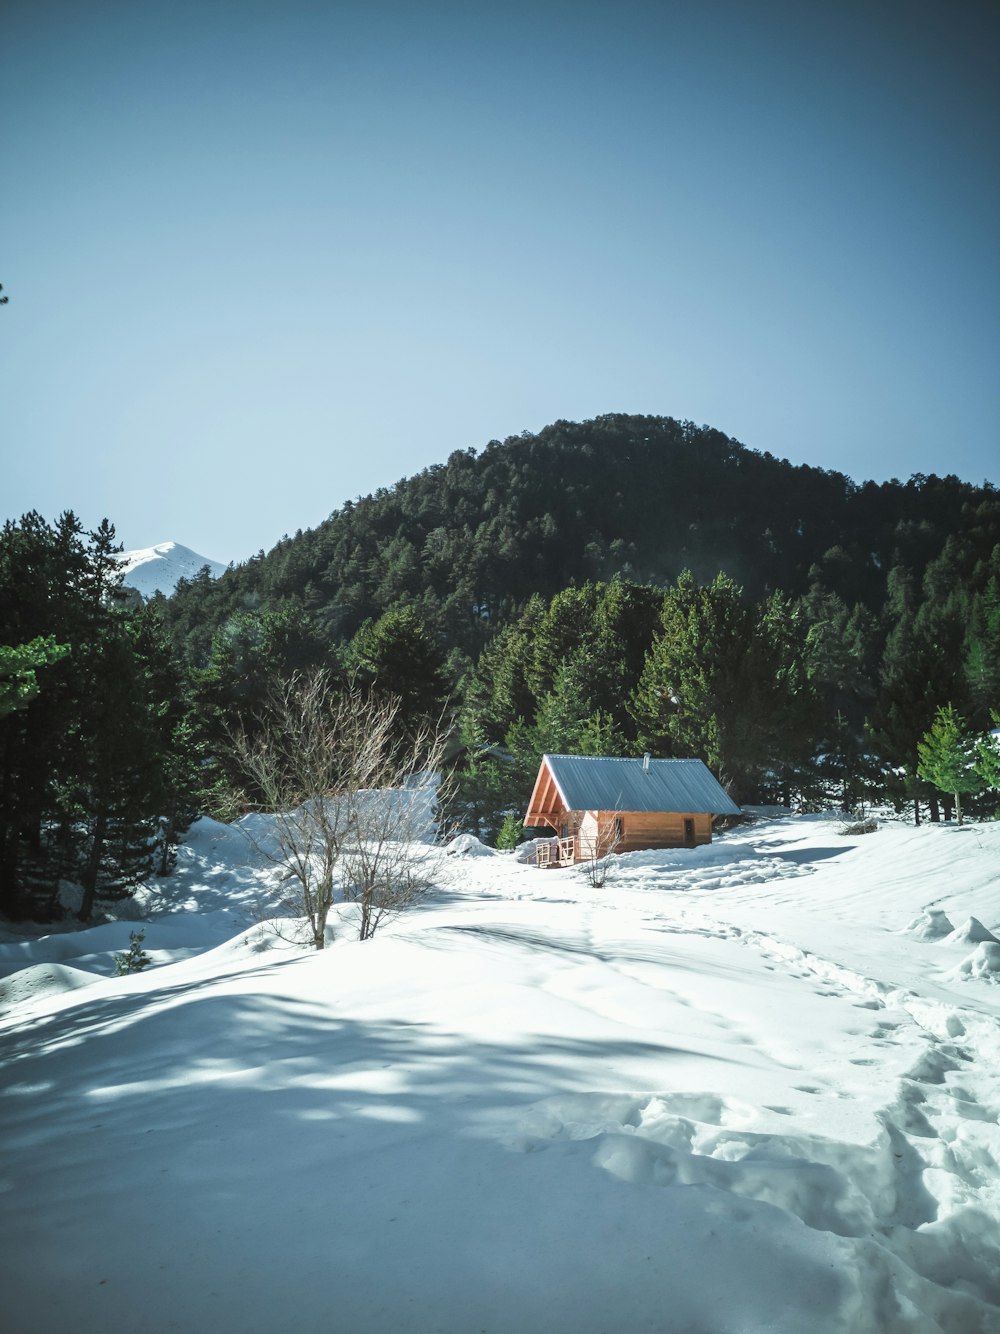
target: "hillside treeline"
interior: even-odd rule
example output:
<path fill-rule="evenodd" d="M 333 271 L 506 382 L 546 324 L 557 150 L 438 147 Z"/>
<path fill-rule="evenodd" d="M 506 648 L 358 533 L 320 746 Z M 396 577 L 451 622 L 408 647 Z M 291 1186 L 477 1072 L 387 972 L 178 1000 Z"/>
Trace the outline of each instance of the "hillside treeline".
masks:
<path fill-rule="evenodd" d="M 751 451 L 717 432 L 664 418 L 612 416 L 581 424 L 565 423 L 465 453 L 335 512 L 327 521 L 212 581 L 204 575 L 139 609 L 121 594 L 110 526 L 87 536 L 70 514 L 50 526 L 36 514 L 6 525 L 0 538 L 1 642 L 9 648 L 0 669 L 0 912 L 54 914 L 60 881 L 84 887 L 82 911 L 170 864 L 171 848 L 196 810 L 216 810 L 231 778 L 226 741 L 235 727 L 255 727 L 273 683 L 310 667 L 402 699 L 405 720 L 447 720 L 458 781 L 451 820 L 493 838 L 507 813 L 522 811 L 543 751 L 702 756 L 739 800 L 835 800 L 849 809 L 878 795 L 939 815 L 938 795 L 919 780 L 917 746 L 940 707 L 952 704 L 972 729 L 986 727 L 1000 702 L 1000 493 L 946 476 L 856 485 L 841 474 L 786 463 Z"/>
<path fill-rule="evenodd" d="M 320 633 L 332 641 L 348 641 L 363 623 L 393 606 L 412 605 L 439 640 L 474 660 L 498 626 L 516 618 L 533 594 L 550 597 L 565 587 L 617 577 L 636 583 L 670 584 L 686 568 L 704 583 L 723 570 L 753 599 L 779 589 L 795 597 L 806 593 L 816 576 L 850 606 L 860 602 L 877 614 L 886 600 L 890 571 L 901 566 L 918 585 L 951 536 L 947 572 L 963 582 L 981 582 L 980 564 L 1000 538 L 997 492 L 945 476 L 856 485 L 843 474 L 786 462 L 748 449 L 717 431 L 667 418 L 612 415 L 583 423 L 558 422 L 542 430 L 451 455 L 448 461 L 343 507 L 314 530 L 299 533 L 215 580 L 201 579 L 179 589 L 165 613 L 175 637 L 195 659 L 208 655 L 212 635 L 234 612 L 295 606 L 307 611 Z"/>

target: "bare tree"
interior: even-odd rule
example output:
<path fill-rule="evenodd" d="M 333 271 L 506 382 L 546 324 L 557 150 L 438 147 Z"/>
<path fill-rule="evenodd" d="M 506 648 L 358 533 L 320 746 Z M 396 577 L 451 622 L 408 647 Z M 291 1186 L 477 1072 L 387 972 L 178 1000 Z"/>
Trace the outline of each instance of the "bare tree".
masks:
<path fill-rule="evenodd" d="M 604 888 L 611 870 L 611 858 L 623 841 L 622 817 L 614 812 L 598 812 L 594 829 L 587 836 L 580 838 L 581 858 L 584 874 L 593 889 Z"/>
<path fill-rule="evenodd" d="M 432 828 L 433 806 L 437 798 L 436 771 L 425 768 L 413 768 L 401 786 L 385 786 L 357 794 L 356 808 L 352 814 L 352 839 L 343 851 L 344 900 L 356 905 L 360 940 L 370 939 L 380 925 L 415 903 L 430 887 L 441 861 L 426 839 Z M 405 757 L 422 764 L 422 755 L 418 751 Z"/>
<path fill-rule="evenodd" d="M 233 799 L 245 811 L 267 811 L 271 817 L 265 830 L 247 831 L 257 849 L 284 872 L 283 909 L 306 920 L 312 945 L 324 948 L 327 920 L 341 887 L 346 901 L 359 905 L 359 938 L 368 939 L 387 918 L 413 903 L 427 885 L 417 846 L 430 830 L 436 771 L 444 752 L 444 728 L 425 727 L 403 732 L 398 699 L 368 695 L 355 688 L 335 690 L 327 673 L 298 674 L 272 691 L 265 716 L 252 735 L 243 729 L 230 734 L 232 753 L 248 787 Z"/>

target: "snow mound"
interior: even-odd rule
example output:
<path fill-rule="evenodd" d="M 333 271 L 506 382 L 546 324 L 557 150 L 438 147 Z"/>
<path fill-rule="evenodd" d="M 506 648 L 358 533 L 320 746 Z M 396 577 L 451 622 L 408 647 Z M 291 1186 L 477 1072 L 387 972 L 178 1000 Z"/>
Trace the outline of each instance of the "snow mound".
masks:
<path fill-rule="evenodd" d="M 29 966 L 0 981 L 0 1008 L 5 1009 L 45 997 L 56 995 L 92 985 L 96 980 L 94 974 L 74 967 L 57 963 L 47 962 Z"/>
<path fill-rule="evenodd" d="M 954 926 L 944 911 L 939 909 L 927 908 L 917 917 L 908 924 L 905 930 L 919 939 L 928 940 L 939 940 L 954 932 Z"/>
<path fill-rule="evenodd" d="M 1000 944 L 996 936 L 991 933 L 977 917 L 971 916 L 960 927 L 953 930 L 945 939 L 944 943 L 950 944 L 973 945 L 983 943 L 989 943 Z"/>
<path fill-rule="evenodd" d="M 896 822 L 857 849 L 837 838 L 838 821 L 788 816 L 731 831 L 710 847 L 625 854 L 598 895 L 579 869 L 548 873 L 464 839 L 436 893 L 362 943 L 353 904 L 336 903 L 324 951 L 300 948 L 276 869 L 238 828 L 203 819 L 193 826 L 172 872 L 141 890 L 150 967 L 134 978 L 114 976 L 114 954 L 128 947 L 129 923 L 0 925 L 0 1005 L 24 1001 L 0 1017 L 0 1229 L 5 1241 L 4 1325 L 12 1330 L 230 1330 L 267 1334 L 293 1323 L 302 1331 L 352 1331 L 516 1329 L 521 1334 L 594 1334 L 597 1330 L 770 1331 L 774 1334 L 986 1334 L 1000 1325 L 1000 943 L 984 939 L 942 954 L 900 928 L 951 929 L 950 921 L 1000 924 L 1000 822 L 978 825 L 976 839 Z M 316 1283 L 316 1236 L 328 1255 L 391 1254 L 383 1283 L 358 1284 L 355 1265 L 327 1265 Z M 274 824 L 255 816 L 248 829 L 266 839 Z M 351 1208 L 331 1208 L 331 1181 Z"/>
<path fill-rule="evenodd" d="M 1000 982 L 1000 943 L 992 940 L 979 943 L 975 950 L 954 969 L 950 975 L 956 978 L 974 978 Z"/>
<path fill-rule="evenodd" d="M 125 572 L 123 583 L 138 590 L 147 599 L 158 591 L 168 596 L 173 593 L 180 578 L 193 579 L 205 565 L 213 578 L 218 577 L 227 567 L 221 563 L 203 556 L 180 544 L 168 541 L 146 549 L 137 549 L 122 553 L 119 560 Z"/>
<path fill-rule="evenodd" d="M 496 856 L 496 850 L 488 847 L 472 834 L 461 834 L 449 842 L 445 848 L 446 855 L 469 856 Z"/>
<path fill-rule="evenodd" d="M 552 843 L 553 837 L 543 837 L 525 841 L 518 845 L 515 851 L 515 860 L 521 864 L 534 865 L 537 861 L 537 850 L 540 845 Z"/>

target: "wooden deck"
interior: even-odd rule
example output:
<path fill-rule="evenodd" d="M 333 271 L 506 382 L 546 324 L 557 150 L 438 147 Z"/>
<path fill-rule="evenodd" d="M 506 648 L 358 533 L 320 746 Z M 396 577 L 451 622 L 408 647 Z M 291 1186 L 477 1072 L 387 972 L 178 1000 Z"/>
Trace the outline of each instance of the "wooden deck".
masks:
<path fill-rule="evenodd" d="M 560 867 L 574 864 L 576 860 L 576 839 L 572 836 L 564 838 L 559 838 L 539 843 L 536 850 L 536 866 L 541 867 Z"/>

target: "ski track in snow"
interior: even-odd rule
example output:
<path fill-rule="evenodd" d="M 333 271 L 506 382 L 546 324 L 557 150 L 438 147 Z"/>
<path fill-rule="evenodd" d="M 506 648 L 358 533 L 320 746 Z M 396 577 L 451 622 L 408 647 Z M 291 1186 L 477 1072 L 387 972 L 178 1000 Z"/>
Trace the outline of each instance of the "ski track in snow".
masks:
<path fill-rule="evenodd" d="M 593 1227 L 592 1254 L 570 1220 L 560 1224 L 582 1255 L 573 1298 L 538 1285 L 559 1285 L 566 1235 L 534 1234 L 534 1260 L 509 1239 L 496 1263 L 519 1266 L 525 1289 L 498 1318 L 452 1274 L 457 1293 L 410 1297 L 411 1329 L 662 1330 L 703 1334 L 737 1330 L 982 1334 L 1000 1331 L 1000 998 L 986 953 L 977 973 L 969 950 L 991 949 L 978 930 L 913 930 L 931 908 L 960 923 L 981 915 L 987 929 L 1000 926 L 1000 891 L 994 886 L 1000 829 L 983 829 L 961 884 L 947 882 L 955 856 L 974 847 L 943 829 L 837 842 L 831 821 L 765 823 L 692 853 L 640 853 L 621 858 L 603 890 L 595 891 L 574 871 L 538 871 L 492 855 L 457 858 L 441 895 L 397 924 L 381 941 L 387 972 L 357 973 L 368 945 L 337 944 L 328 962 L 412 1033 L 410 1053 L 377 1068 L 357 1049 L 358 1075 L 325 1074 L 312 1061 L 284 1066 L 286 1088 L 339 1088 L 344 1078 L 359 1080 L 357 1102 L 398 1148 L 415 1134 L 405 1090 L 464 1048 L 504 1071 L 499 1084 L 445 1079 L 437 1127 L 419 1133 L 449 1136 L 444 1154 L 467 1162 L 462 1142 L 480 1143 L 480 1189 L 503 1214 L 507 1190 L 539 1191 L 625 1211 L 621 1283 L 607 1276 L 606 1230 Z M 242 993 L 327 965 L 324 956 L 248 959 L 250 905 L 269 893 L 268 875 L 242 861 L 232 833 L 207 824 L 183 857 L 171 897 L 147 901 L 149 946 L 157 926 L 170 942 L 159 958 L 179 962 L 120 983 L 122 997 L 164 991 L 164 1010 L 183 1013 L 189 985 Z M 34 1081 L 24 1035 L 37 1029 L 47 1063 L 108 1030 L 100 1016 L 115 1001 L 107 964 L 133 924 L 121 921 L 82 932 L 0 942 L 8 1015 L 0 1034 L 15 1043 L 0 1095 L 44 1108 L 45 1081 Z M 201 1066 L 196 1086 L 272 1078 L 284 1054 L 264 1047 L 259 1068 L 218 1055 Z M 346 1330 L 398 1329 L 408 1308 L 382 1294 L 383 1306 L 344 1295 Z M 631 1272 L 651 1228 L 671 1238 L 673 1259 Z M 74 1030 L 73 1014 L 88 990 L 95 996 L 95 1025 Z M 74 1307 L 77 1329 L 103 1328 L 92 1298 Z M 158 1083 L 125 1068 L 119 1078 L 133 1099 Z M 15 1139 L 27 1154 L 44 1132 L 14 1117 Z M 437 1186 L 459 1214 L 467 1187 L 444 1175 Z M 219 1328 L 268 1329 L 263 1310 Z M 490 1176 L 490 1144 L 508 1155 L 502 1176 Z M 713 1254 L 722 1270 L 707 1283 L 697 1266 Z M 184 1050 L 182 1038 L 160 1056 L 168 1071 Z M 295 1327 L 324 1330 L 325 1308 Z M 400 1180 L 417 1170 L 409 1157 L 395 1164 Z M 44 1317 L 15 1328 L 55 1329 Z M 149 1330 L 181 1327 L 153 1315 Z M 410 957 L 423 961 L 410 990 Z M 196 928 L 188 916 L 209 909 Z"/>

